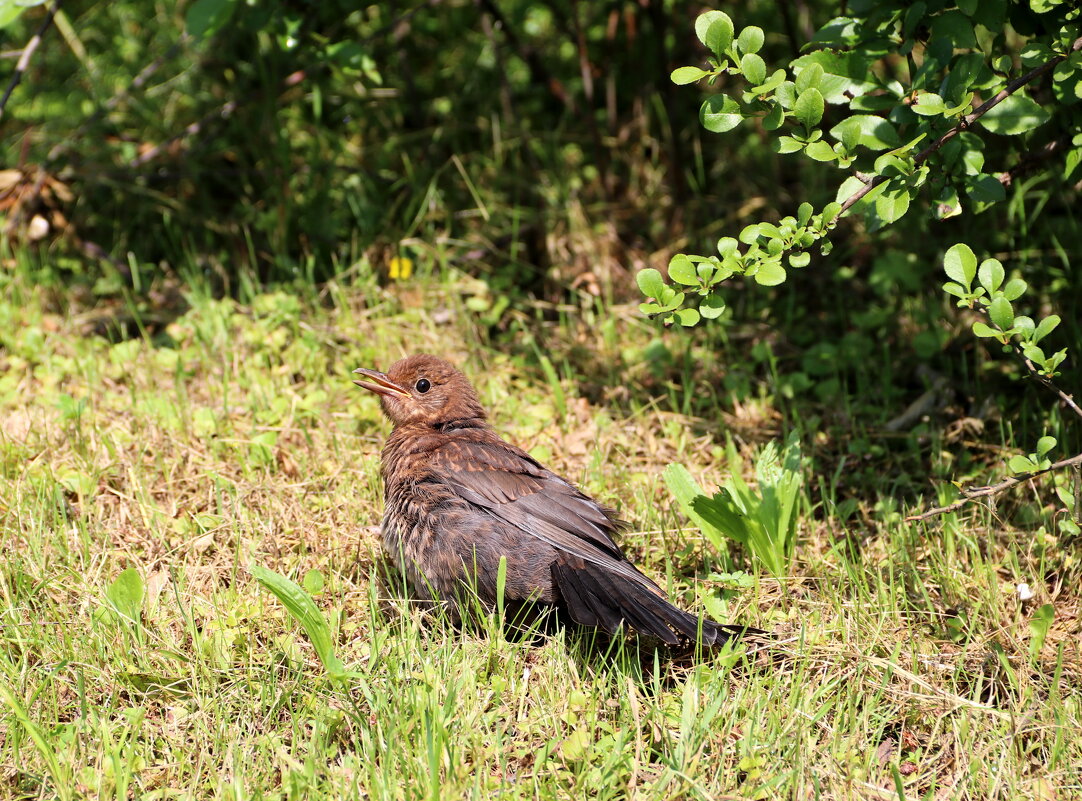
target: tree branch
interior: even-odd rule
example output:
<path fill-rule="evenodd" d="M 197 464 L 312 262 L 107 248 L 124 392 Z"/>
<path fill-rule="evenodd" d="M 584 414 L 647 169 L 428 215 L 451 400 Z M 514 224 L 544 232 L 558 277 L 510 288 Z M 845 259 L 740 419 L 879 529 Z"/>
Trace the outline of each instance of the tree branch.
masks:
<path fill-rule="evenodd" d="M 970 113 L 962 117 L 956 126 L 950 129 L 918 154 L 914 159 L 914 165 L 919 166 L 954 137 L 971 126 L 985 114 L 1019 89 L 1044 74 L 1052 70 L 1068 56 L 1062 55 L 1054 58 L 1008 83 L 1004 89 Z M 885 176 L 877 175 L 863 187 L 845 200 L 842 205 L 839 215 L 844 213 L 879 185 L 889 179 Z M 1073 42 L 1069 50 L 1068 54 L 1082 50 L 1082 36 Z"/>
<path fill-rule="evenodd" d="M 910 516 L 905 518 L 906 522 L 922 520 L 954 511 L 979 498 L 994 495 L 1012 487 L 1050 472 L 1066 467 L 1082 465 L 1082 453 L 1072 457 L 1055 463 L 1044 469 L 1007 478 L 1000 482 L 993 485 L 969 489 L 961 488 L 962 498 L 946 506 L 937 507 L 917 515 Z"/>
<path fill-rule="evenodd" d="M 0 101 L 0 118 L 2 120 L 4 109 L 14 90 L 20 83 L 34 53 L 41 43 L 43 35 L 52 24 L 60 5 L 60 0 L 54 0 L 42 24 L 23 49 L 10 80 Z"/>

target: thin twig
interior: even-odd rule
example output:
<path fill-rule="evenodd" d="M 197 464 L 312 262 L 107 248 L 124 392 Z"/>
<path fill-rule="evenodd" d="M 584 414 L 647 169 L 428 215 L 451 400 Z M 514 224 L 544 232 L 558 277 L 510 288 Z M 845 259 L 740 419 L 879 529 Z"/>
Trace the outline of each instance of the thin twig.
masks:
<path fill-rule="evenodd" d="M 1048 467 L 1041 470 L 1009 477 L 996 484 L 971 489 L 961 488 L 962 498 L 948 505 L 934 508 L 923 513 L 905 518 L 906 522 L 923 520 L 927 518 L 954 511 L 976 499 L 993 495 L 1017 485 L 1050 472 L 1070 466 L 1082 465 L 1082 453 L 1073 457 L 1054 463 Z"/>
<path fill-rule="evenodd" d="M 54 0 L 42 24 L 23 49 L 22 53 L 16 65 L 15 69 L 0 101 L 0 119 L 2 119 L 5 107 L 13 92 L 20 82 L 29 65 L 31 58 L 41 43 L 43 35 L 52 24 L 60 5 L 60 0 Z"/>
<path fill-rule="evenodd" d="M 934 508 L 918 515 L 907 517 L 906 521 L 917 521 L 953 511 L 978 498 L 993 495 L 1010 488 L 1030 479 L 1060 468 L 1082 464 L 1082 454 L 1056 463 L 1045 469 L 1008 478 L 998 484 L 972 489 L 961 488 L 963 497 L 957 501 L 946 506 Z M 1064 404 L 1082 418 L 1082 411 L 1072 397 L 1059 388 L 1049 377 L 1041 375 L 1036 366 L 1024 353 L 1020 345 L 1013 338 L 1010 343 L 1016 356 L 1021 360 L 1031 375 L 1047 388 L 1058 396 Z M 982 309 L 984 316 L 988 317 L 987 311 Z"/>
<path fill-rule="evenodd" d="M 1054 58 L 1010 82 L 1004 89 L 970 113 L 963 116 L 957 125 L 949 130 L 923 150 L 914 159 L 914 166 L 919 166 L 944 145 L 960 133 L 966 130 L 986 113 L 1015 92 L 1033 80 L 1050 71 L 1067 58 L 1066 54 Z M 886 181 L 889 177 L 879 174 L 843 202 L 840 214 L 847 211 L 875 188 Z M 1069 50 L 1068 54 L 1082 50 L 1082 36 L 1073 42 Z"/>
<path fill-rule="evenodd" d="M 154 146 L 129 161 L 128 167 L 137 167 L 155 159 L 174 144 L 200 133 L 207 124 L 217 118 L 226 119 L 235 111 L 238 105 L 236 101 L 229 100 L 200 119 L 186 126 L 181 132 Z"/>
<path fill-rule="evenodd" d="M 1082 410 L 1070 394 L 1066 393 L 1048 377 L 1041 374 L 1033 363 L 1024 353 L 1020 345 L 1012 338 L 1011 345 L 1015 353 L 1024 364 L 1031 375 L 1047 388 L 1056 394 L 1064 404 L 1080 417 L 1082 417 Z"/>

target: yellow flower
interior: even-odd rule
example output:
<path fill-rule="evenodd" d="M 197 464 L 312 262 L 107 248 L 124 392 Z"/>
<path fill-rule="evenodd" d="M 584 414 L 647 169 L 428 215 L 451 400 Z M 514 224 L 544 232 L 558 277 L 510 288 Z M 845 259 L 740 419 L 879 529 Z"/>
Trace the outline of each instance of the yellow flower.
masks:
<path fill-rule="evenodd" d="M 392 257 L 389 262 L 389 278 L 396 280 L 406 280 L 412 275 L 413 264 L 412 260 L 406 257 Z"/>

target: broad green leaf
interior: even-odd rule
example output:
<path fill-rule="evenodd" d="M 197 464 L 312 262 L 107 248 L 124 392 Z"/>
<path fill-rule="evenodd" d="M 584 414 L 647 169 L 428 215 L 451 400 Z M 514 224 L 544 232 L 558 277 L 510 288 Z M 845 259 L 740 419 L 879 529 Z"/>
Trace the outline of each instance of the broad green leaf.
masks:
<path fill-rule="evenodd" d="M 780 154 L 786 154 L 800 151 L 804 148 L 804 144 L 790 136 L 782 135 L 771 140 L 771 144 L 774 151 Z"/>
<path fill-rule="evenodd" d="M 305 590 L 312 595 L 317 595 L 322 592 L 325 586 L 325 579 L 322 573 L 318 570 L 313 569 L 306 572 L 302 580 L 302 585 Z"/>
<path fill-rule="evenodd" d="M 1042 349 L 1031 343 L 1025 342 L 1021 345 L 1024 356 L 1035 364 L 1043 364 L 1046 359 L 1046 357 Z"/>
<path fill-rule="evenodd" d="M 1018 455 L 1011 457 L 1008 461 L 1008 469 L 1013 473 L 1028 473 L 1037 470 L 1037 464 L 1025 456 Z"/>
<path fill-rule="evenodd" d="M 1065 157 L 1063 174 L 1062 175 L 1064 180 L 1069 179 L 1075 170 L 1082 161 L 1082 148 L 1076 148 L 1069 151 Z"/>
<path fill-rule="evenodd" d="M 733 256 L 739 254 L 739 244 L 738 240 L 732 237 L 723 237 L 718 240 L 716 248 L 718 252 L 723 258 Z"/>
<path fill-rule="evenodd" d="M 1014 314 L 1010 301 L 1001 295 L 994 298 L 988 306 L 988 310 L 989 316 L 993 323 L 1003 331 L 1008 331 L 1013 327 L 1014 321 Z"/>
<path fill-rule="evenodd" d="M 827 142 L 821 140 L 810 144 L 804 149 L 807 156 L 817 161 L 824 162 L 836 160 L 837 155 L 833 149 Z"/>
<path fill-rule="evenodd" d="M 824 111 L 824 100 L 822 95 L 816 88 L 809 88 L 799 95 L 793 108 L 793 115 L 809 130 L 821 121 Z"/>
<path fill-rule="evenodd" d="M 825 69 L 821 64 L 813 62 L 803 67 L 797 75 L 795 83 L 796 90 L 798 94 L 802 94 L 810 89 L 817 89 L 825 74 Z"/>
<path fill-rule="evenodd" d="M 947 282 L 942 285 L 942 288 L 946 293 L 963 299 L 968 294 L 965 289 L 960 284 L 953 282 Z"/>
<path fill-rule="evenodd" d="M 19 17 L 26 8 L 12 0 L 4 0 L 4 2 L 0 2 L 0 29 L 7 27 Z"/>
<path fill-rule="evenodd" d="M 981 53 L 964 53 L 958 55 L 951 64 L 941 93 L 944 98 L 957 98 L 966 93 L 982 73 L 985 68 L 985 56 Z"/>
<path fill-rule="evenodd" d="M 1010 301 L 1014 301 L 1026 291 L 1027 285 L 1023 279 L 1015 278 L 1008 281 L 1003 288 L 1002 293 L 1005 298 Z"/>
<path fill-rule="evenodd" d="M 788 257 L 789 265 L 795 269 L 800 269 L 806 267 L 810 262 L 811 258 L 811 254 L 807 251 L 792 254 Z"/>
<path fill-rule="evenodd" d="M 701 529 L 705 537 L 717 548 L 724 548 L 725 540 L 731 538 L 743 543 L 747 540 L 746 526 L 742 519 L 722 505 L 713 503 L 682 464 L 673 463 L 667 466 L 662 474 L 665 483 L 687 517 Z"/>
<path fill-rule="evenodd" d="M 777 261 L 762 261 L 754 275 L 754 278 L 757 283 L 764 286 L 773 286 L 778 285 L 784 282 L 786 278 L 786 269 Z"/>
<path fill-rule="evenodd" d="M 773 92 L 780 87 L 786 82 L 786 73 L 784 69 L 778 69 L 760 85 L 751 87 L 748 91 L 752 94 L 757 95 L 764 95 Z"/>
<path fill-rule="evenodd" d="M 825 101 L 829 104 L 845 104 L 856 110 L 852 104 L 864 99 L 864 95 L 879 87 L 868 67 L 868 61 L 865 54 L 856 50 L 846 52 L 826 50 L 819 50 L 800 57 L 790 64 L 796 75 L 801 76 L 808 67 L 814 64 L 820 66 L 824 72 L 818 76 L 809 76 L 805 79 L 809 85 L 799 87 L 798 91 L 813 85 L 823 94 Z"/>
<path fill-rule="evenodd" d="M 937 116 L 943 114 L 946 108 L 942 98 L 937 94 L 929 92 L 923 92 L 918 95 L 915 103 L 911 106 L 911 110 L 915 113 L 922 116 Z"/>
<path fill-rule="evenodd" d="M 883 193 L 875 202 L 875 210 L 878 217 L 885 223 L 892 223 L 903 217 L 910 207 L 910 193 L 905 188 Z"/>
<path fill-rule="evenodd" d="M 1042 436 L 1038 441 L 1036 448 L 1037 457 L 1043 457 L 1053 449 L 1057 444 L 1056 438 L 1051 436 Z"/>
<path fill-rule="evenodd" d="M 671 311 L 678 308 L 683 305 L 685 297 L 685 293 L 668 286 L 666 286 L 662 291 L 659 301 L 663 311 Z"/>
<path fill-rule="evenodd" d="M 774 96 L 776 101 L 780 103 L 785 110 L 791 110 L 796 103 L 797 97 L 794 83 L 791 81 L 783 81 L 777 88 Z"/>
<path fill-rule="evenodd" d="M 934 214 L 937 219 L 947 219 L 960 214 L 962 210 L 961 203 L 957 192 L 953 186 L 946 186 L 935 201 Z"/>
<path fill-rule="evenodd" d="M 1005 276 L 1005 272 L 1001 263 L 995 259 L 986 259 L 981 263 L 978 274 L 980 284 L 988 291 L 990 295 L 1000 288 Z"/>
<path fill-rule="evenodd" d="M 982 174 L 965 179 L 967 195 L 975 201 L 987 203 L 1001 202 L 1006 199 L 1006 190 L 1002 183 L 992 175 L 986 174 Z"/>
<path fill-rule="evenodd" d="M 989 132 L 1004 135 L 1017 135 L 1029 132 L 1048 121 L 1050 113 L 1030 97 L 1017 93 L 1008 97 L 981 117 L 979 121 Z"/>
<path fill-rule="evenodd" d="M 981 321 L 973 322 L 972 329 L 975 336 L 983 338 L 999 337 L 1001 333 Z"/>
<path fill-rule="evenodd" d="M 713 293 L 709 295 L 700 303 L 699 311 L 703 318 L 710 319 L 715 319 L 723 313 L 725 308 L 725 303 L 721 296 Z"/>
<path fill-rule="evenodd" d="M 1015 317 L 1013 329 L 1014 333 L 1023 340 L 1027 341 L 1031 339 L 1035 329 L 1035 325 L 1031 317 L 1020 315 Z"/>
<path fill-rule="evenodd" d="M 977 48 L 977 42 L 974 32 L 974 26 L 972 21 L 959 10 L 947 10 L 940 14 L 932 20 L 930 39 L 942 37 L 950 41 L 952 50 Z"/>
<path fill-rule="evenodd" d="M 252 564 L 249 569 L 254 578 L 266 589 L 276 596 L 294 619 L 304 629 L 324 667 L 332 678 L 343 678 L 348 675 L 342 662 L 335 656 L 330 629 L 324 616 L 309 594 L 291 580 L 259 565 Z"/>
<path fill-rule="evenodd" d="M 144 584 L 140 574 L 135 568 L 127 568 L 119 574 L 117 578 L 106 588 L 106 596 L 112 605 L 115 611 L 132 622 L 140 623 L 144 594 Z"/>
<path fill-rule="evenodd" d="M 672 83 L 679 85 L 684 85 L 693 83 L 711 74 L 710 72 L 691 66 L 685 66 L 674 69 L 670 76 Z"/>
<path fill-rule="evenodd" d="M 754 53 L 748 53 L 741 58 L 740 67 L 746 78 L 753 86 L 761 85 L 766 79 L 766 65 L 762 57 Z"/>
<path fill-rule="evenodd" d="M 188 8 L 185 18 L 185 26 L 188 34 L 197 39 L 213 35 L 231 19 L 239 0 L 196 0 Z"/>
<path fill-rule="evenodd" d="M 659 299 L 665 287 L 661 274 L 658 270 L 651 268 L 640 270 L 636 277 L 637 284 L 644 296 Z"/>
<path fill-rule="evenodd" d="M 760 224 L 750 224 L 742 229 L 739 235 L 740 242 L 751 245 L 756 243 L 760 235 L 761 228 Z"/>
<path fill-rule="evenodd" d="M 811 219 L 814 213 L 814 208 L 809 202 L 802 202 L 798 208 L 797 217 L 798 226 L 806 226 Z"/>
<path fill-rule="evenodd" d="M 1048 335 L 1057 327 L 1061 320 L 1058 315 L 1051 315 L 1041 320 L 1037 326 L 1032 338 L 1032 342 L 1038 342 Z"/>
<path fill-rule="evenodd" d="M 948 277 L 967 288 L 971 286 L 977 271 L 977 259 L 971 248 L 963 243 L 959 243 L 949 248 L 944 257 L 944 269 Z"/>
<path fill-rule="evenodd" d="M 709 132 L 722 133 L 732 130 L 744 119 L 743 112 L 738 102 L 726 95 L 720 94 L 709 97 L 702 105 L 700 109 L 700 122 Z"/>
<path fill-rule="evenodd" d="M 725 52 L 733 42 L 734 34 L 734 26 L 731 19 L 723 12 L 714 10 L 703 13 L 696 19 L 695 26 L 696 34 L 701 42 L 720 58 L 724 57 Z"/>
<path fill-rule="evenodd" d="M 748 26 L 741 31 L 737 40 L 738 49 L 743 53 L 756 53 L 761 49 L 765 40 L 764 32 L 761 28 L 754 26 Z"/>
<path fill-rule="evenodd" d="M 825 24 L 813 36 L 812 43 L 823 45 L 827 47 L 841 50 L 856 46 L 865 34 L 862 20 L 848 17 L 836 17 Z"/>
<path fill-rule="evenodd" d="M 908 159 L 900 156 L 892 152 L 888 152 L 877 157 L 874 166 L 876 172 L 887 177 L 897 177 L 909 175 L 913 168 L 912 162 Z"/>
<path fill-rule="evenodd" d="M 780 104 L 775 103 L 771 105 L 770 109 L 764 117 L 762 123 L 765 130 L 770 131 L 776 130 L 781 127 L 784 120 L 784 111 Z"/>
<path fill-rule="evenodd" d="M 695 266 L 685 254 L 676 254 L 670 261 L 668 268 L 669 278 L 676 282 L 688 286 L 694 286 L 699 284 L 698 274 Z"/>
<path fill-rule="evenodd" d="M 965 174 L 968 176 L 976 176 L 982 173 L 985 160 L 984 155 L 975 145 L 964 150 L 961 157 L 964 167 Z"/>
<path fill-rule="evenodd" d="M 700 315 L 699 311 L 693 308 L 685 308 L 675 312 L 676 317 L 682 326 L 689 327 L 694 326 L 700 322 Z"/>

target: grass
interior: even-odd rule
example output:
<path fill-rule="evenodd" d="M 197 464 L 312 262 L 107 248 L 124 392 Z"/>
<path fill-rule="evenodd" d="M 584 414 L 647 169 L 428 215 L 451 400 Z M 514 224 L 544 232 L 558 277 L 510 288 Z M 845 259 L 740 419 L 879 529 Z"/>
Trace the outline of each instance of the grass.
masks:
<path fill-rule="evenodd" d="M 385 289 L 328 287 L 322 298 L 262 293 L 243 305 L 188 294 L 186 314 L 131 339 L 88 334 L 89 319 L 16 273 L 6 278 L 0 308 L 0 542 L 0 796 L 11 798 L 794 798 L 1082 798 L 1082 668 L 1078 558 L 1053 535 L 1052 508 L 1035 500 L 1028 529 L 1017 529 L 985 510 L 969 509 L 923 525 L 903 521 L 914 500 L 889 466 L 926 460 L 912 442 L 893 455 L 868 431 L 827 426 L 759 373 L 742 371 L 748 352 L 738 330 L 715 342 L 654 330 L 623 308 L 563 310 L 559 323 L 523 321 L 518 344 L 495 348 L 454 285 L 423 279 Z M 564 634 L 537 646 L 423 619 L 376 577 L 381 496 L 377 454 L 388 429 L 372 399 L 351 386 L 348 371 L 423 349 L 444 354 L 475 377 L 498 428 L 631 521 L 622 545 L 684 605 L 775 632 L 772 648 L 692 663 L 669 663 L 624 652 L 602 655 Z M 660 477 L 665 464 L 680 460 L 705 487 L 720 481 L 727 431 L 735 434 L 749 466 L 757 444 L 776 436 L 782 414 L 805 423 L 811 463 L 793 574 L 777 579 L 748 572 L 740 553 L 716 553 L 678 512 Z M 331 624 L 335 647 L 351 678 L 332 682 L 300 628 L 248 572 L 253 563 L 306 582 Z M 1056 616 L 1038 649 L 1031 624 L 1044 603 Z M 846 444 L 872 463 L 845 469 Z M 130 568 L 141 578 L 142 597 L 121 580 Z M 1023 581 L 1036 595 L 1023 602 L 1015 588 Z M 950 472 L 933 453 L 936 475 Z"/>

